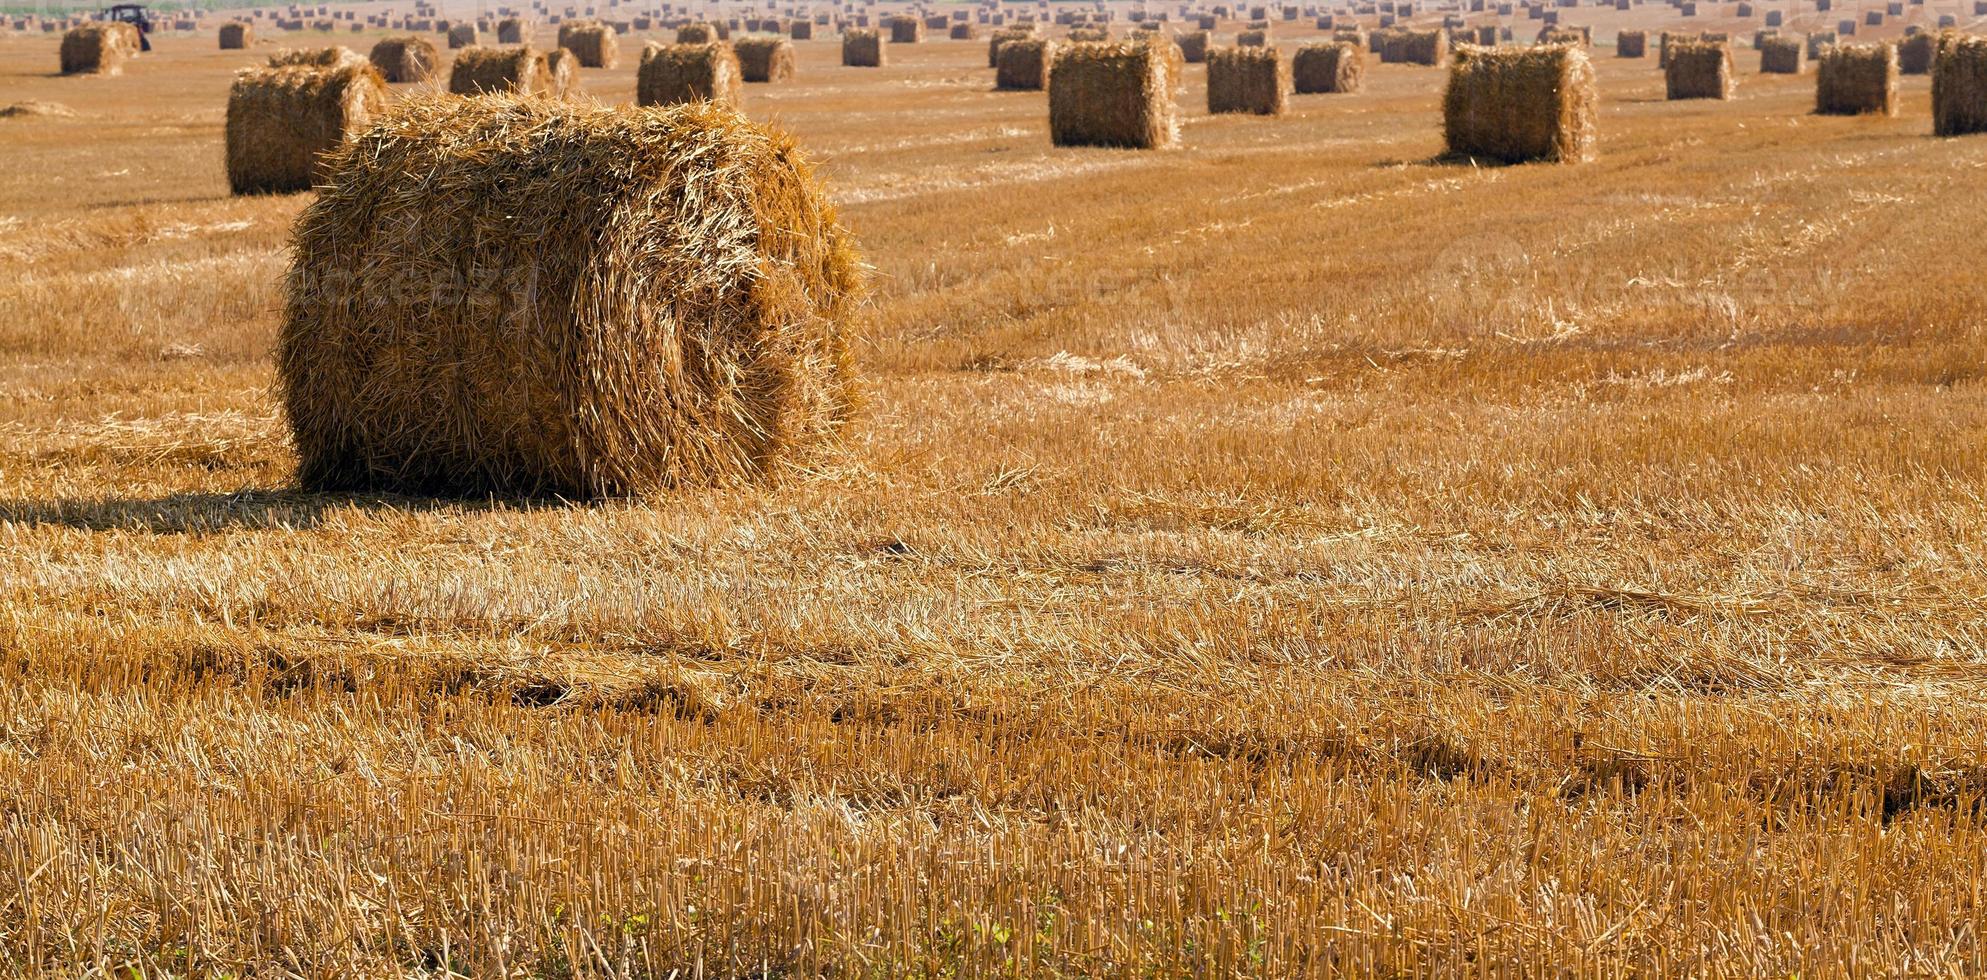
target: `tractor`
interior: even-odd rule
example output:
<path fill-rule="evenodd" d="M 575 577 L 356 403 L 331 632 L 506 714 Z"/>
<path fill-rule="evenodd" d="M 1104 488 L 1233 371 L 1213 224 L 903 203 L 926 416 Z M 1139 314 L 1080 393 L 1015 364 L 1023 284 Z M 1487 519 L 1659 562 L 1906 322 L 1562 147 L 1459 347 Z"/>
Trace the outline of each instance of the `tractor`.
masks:
<path fill-rule="evenodd" d="M 147 7 L 143 4 L 121 3 L 109 7 L 99 15 L 99 20 L 123 22 L 132 24 L 138 32 L 142 52 L 149 52 L 151 48 L 149 37 L 153 24 Z"/>

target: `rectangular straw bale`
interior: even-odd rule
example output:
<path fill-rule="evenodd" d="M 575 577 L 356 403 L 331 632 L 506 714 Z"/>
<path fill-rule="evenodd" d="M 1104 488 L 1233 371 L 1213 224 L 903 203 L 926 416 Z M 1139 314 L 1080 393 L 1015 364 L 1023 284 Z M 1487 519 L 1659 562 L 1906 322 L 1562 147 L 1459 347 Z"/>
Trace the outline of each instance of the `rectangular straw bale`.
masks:
<path fill-rule="evenodd" d="M 324 156 L 386 109 L 388 98 L 384 81 L 370 64 L 347 64 L 331 67 L 293 66 L 242 69 L 233 79 L 226 111 L 225 134 L 226 168 L 232 192 L 236 195 L 304 191 L 322 182 L 328 170 Z"/>
<path fill-rule="evenodd" d="M 708 44 L 718 39 L 715 28 L 707 23 L 690 23 L 679 26 L 676 30 L 676 44 Z"/>
<path fill-rule="evenodd" d="M 1937 37 L 1930 33 L 1920 33 L 1903 38 L 1897 45 L 1899 69 L 1900 75 L 1927 75 L 1931 73 L 1932 65 L 1937 48 Z"/>
<path fill-rule="evenodd" d="M 1308 43 L 1299 47 L 1292 59 L 1293 89 L 1298 94 L 1326 93 L 1348 94 L 1362 91 L 1365 74 L 1366 51 L 1360 46 L 1351 42 L 1334 40 Z"/>
<path fill-rule="evenodd" d="M 774 37 L 755 37 L 736 40 L 731 44 L 738 60 L 742 81 L 749 83 L 785 82 L 791 80 L 795 72 L 796 58 L 792 43 L 784 38 Z"/>
<path fill-rule="evenodd" d="M 1805 68 L 1805 45 L 1797 38 L 1777 36 L 1761 37 L 1758 45 L 1760 56 L 1760 72 L 1768 74 L 1801 74 Z"/>
<path fill-rule="evenodd" d="M 842 65 L 857 67 L 881 67 L 885 65 L 887 58 L 879 30 L 872 28 L 851 28 L 844 32 L 842 42 Z"/>
<path fill-rule="evenodd" d="M 809 41 L 813 39 L 813 23 L 805 18 L 800 18 L 790 23 L 788 32 L 791 39 L 795 41 Z"/>
<path fill-rule="evenodd" d="M 1645 30 L 1620 31 L 1616 38 L 1616 56 L 1620 58 L 1639 59 L 1646 56 L 1647 36 Z"/>
<path fill-rule="evenodd" d="M 1888 43 L 1836 44 L 1825 49 L 1817 64 L 1817 113 L 1828 115 L 1853 115 L 1871 113 L 1894 117 L 1898 110 L 1898 79 L 1900 74 L 1896 48 Z"/>
<path fill-rule="evenodd" d="M 1207 65 L 1208 110 L 1210 114 L 1243 113 L 1262 115 L 1282 115 L 1287 107 L 1287 96 L 1291 88 L 1290 66 L 1275 47 L 1238 47 L 1215 47 L 1208 52 Z"/>
<path fill-rule="evenodd" d="M 925 35 L 925 26 L 923 21 L 914 16 L 895 16 L 886 19 L 885 23 L 890 32 L 890 43 L 899 44 L 922 43 Z"/>
<path fill-rule="evenodd" d="M 1704 99 L 1726 100 L 1732 97 L 1735 85 L 1732 56 L 1729 43 L 1691 39 L 1674 41 L 1670 46 L 1669 63 L 1665 70 L 1666 97 L 1671 100 Z"/>
<path fill-rule="evenodd" d="M 522 44 L 526 42 L 529 30 L 525 23 L 522 19 L 512 16 L 500 20 L 497 26 L 497 41 L 502 44 Z"/>
<path fill-rule="evenodd" d="M 1446 33 L 1439 30 L 1412 30 L 1398 29 L 1387 33 L 1380 52 L 1382 62 L 1428 66 L 1439 66 L 1447 62 L 1449 46 Z"/>
<path fill-rule="evenodd" d="M 120 75 L 132 51 L 120 35 L 119 27 L 129 28 L 129 24 L 87 23 L 70 29 L 63 35 L 59 51 L 60 69 L 64 75 L 83 74 Z"/>
<path fill-rule="evenodd" d="M 1058 43 L 1049 39 L 1029 37 L 1008 41 L 1002 44 L 997 54 L 996 75 L 996 88 L 1003 90 L 1041 90 L 1045 87 L 1049 68 L 1056 54 Z"/>
<path fill-rule="evenodd" d="M 513 93 L 550 96 L 556 94 L 556 85 L 545 56 L 527 46 L 505 47 L 477 46 L 458 50 L 451 67 L 449 90 L 452 94 L 470 96 L 488 93 Z"/>
<path fill-rule="evenodd" d="M 988 68 L 998 68 L 998 48 L 1004 43 L 1011 41 L 1034 39 L 1035 35 L 1033 30 L 1028 28 L 1006 28 L 992 33 L 989 38 L 988 51 Z"/>
<path fill-rule="evenodd" d="M 637 104 L 645 106 L 668 105 L 701 101 L 718 101 L 735 104 L 741 94 L 742 74 L 740 60 L 732 46 L 719 42 L 697 45 L 666 45 L 651 41 L 643 50 L 637 76 Z"/>
<path fill-rule="evenodd" d="M 221 26 L 218 37 L 219 48 L 224 50 L 245 49 L 253 43 L 253 25 L 244 21 L 233 21 Z"/>
<path fill-rule="evenodd" d="M 447 35 L 447 43 L 449 48 L 453 50 L 478 45 L 480 41 L 478 29 L 474 23 L 465 22 L 453 25 Z"/>
<path fill-rule="evenodd" d="M 973 40 L 977 38 L 977 28 L 971 23 L 954 23 L 949 28 L 948 37 L 952 40 Z"/>
<path fill-rule="evenodd" d="M 1576 45 L 1551 45 L 1526 48 L 1484 48 L 1466 45 L 1455 53 L 1443 102 L 1444 133 L 1449 155 L 1514 163 L 1533 161 L 1582 162 L 1592 158 L 1596 141 L 1598 92 L 1594 68 L 1584 51 Z"/>
<path fill-rule="evenodd" d="M 1238 32 L 1236 44 L 1237 47 L 1252 47 L 1259 48 L 1268 46 L 1271 42 L 1270 31 L 1266 29 L 1255 29 Z"/>
<path fill-rule="evenodd" d="M 1178 113 L 1173 93 L 1175 70 L 1161 46 L 1145 42 L 1079 43 L 1059 52 L 1049 68 L 1048 91 L 1052 142 L 1059 146 L 1098 146 L 1150 149 L 1174 146 L 1178 138 Z"/>
<path fill-rule="evenodd" d="M 1827 47 L 1837 44 L 1840 39 L 1835 31 L 1819 31 L 1808 34 L 1805 41 L 1807 59 L 1811 61 L 1818 61 Z"/>
<path fill-rule="evenodd" d="M 1935 135 L 1945 137 L 1987 132 L 1987 37 L 1952 33 L 1941 37 L 1932 77 L 1932 109 Z"/>

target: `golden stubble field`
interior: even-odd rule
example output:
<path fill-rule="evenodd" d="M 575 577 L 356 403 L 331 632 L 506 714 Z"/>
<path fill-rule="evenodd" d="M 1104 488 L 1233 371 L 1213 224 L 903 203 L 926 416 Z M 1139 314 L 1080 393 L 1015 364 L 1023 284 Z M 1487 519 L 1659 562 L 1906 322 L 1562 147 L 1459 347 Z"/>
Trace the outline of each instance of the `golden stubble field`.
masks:
<path fill-rule="evenodd" d="M 1359 97 L 1300 96 L 1286 119 L 1207 118 L 1201 68 L 1187 71 L 1185 149 L 1161 154 L 1049 148 L 1041 95 L 991 92 L 983 41 L 893 48 L 887 70 L 840 69 L 833 41 L 803 44 L 796 84 L 750 90 L 746 112 L 792 130 L 812 152 L 877 272 L 865 418 L 844 455 L 771 491 L 696 492 L 590 506 L 298 494 L 269 369 L 288 225 L 306 197 L 230 199 L 222 175 L 221 124 L 229 72 L 260 55 L 171 42 L 112 80 L 55 78 L 52 39 L 0 38 L 0 101 L 54 100 L 78 115 L 0 119 L 0 954 L 7 973 L 186 975 L 791 975 L 1956 974 L 1981 970 L 1987 780 L 1983 336 L 1987 139 L 1932 140 L 1924 78 L 1908 79 L 1899 119 L 1811 117 L 1812 77 L 1761 79 L 1745 51 L 1736 101 L 1665 104 L 1657 70 L 1596 50 L 1605 96 L 1598 163 L 1489 169 L 1437 163 L 1439 71 L 1380 65 Z M 582 72 L 602 100 L 631 98 L 634 44 L 618 70 Z"/>

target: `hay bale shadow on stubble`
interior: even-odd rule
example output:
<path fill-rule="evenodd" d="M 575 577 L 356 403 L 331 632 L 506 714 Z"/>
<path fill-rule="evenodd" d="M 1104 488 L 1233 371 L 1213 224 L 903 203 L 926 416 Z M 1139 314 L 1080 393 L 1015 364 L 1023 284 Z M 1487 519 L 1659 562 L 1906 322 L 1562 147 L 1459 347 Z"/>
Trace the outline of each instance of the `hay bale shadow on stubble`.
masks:
<path fill-rule="evenodd" d="M 327 514 L 341 510 L 422 512 L 447 510 L 468 511 L 533 510 L 573 505 L 559 498 L 411 496 L 379 493 L 335 493 L 285 489 L 240 491 L 232 493 L 184 493 L 145 498 L 72 498 L 49 500 L 0 500 L 0 522 L 34 526 L 58 526 L 87 531 L 132 531 L 154 534 L 193 534 L 262 529 L 308 529 L 320 526 Z"/>

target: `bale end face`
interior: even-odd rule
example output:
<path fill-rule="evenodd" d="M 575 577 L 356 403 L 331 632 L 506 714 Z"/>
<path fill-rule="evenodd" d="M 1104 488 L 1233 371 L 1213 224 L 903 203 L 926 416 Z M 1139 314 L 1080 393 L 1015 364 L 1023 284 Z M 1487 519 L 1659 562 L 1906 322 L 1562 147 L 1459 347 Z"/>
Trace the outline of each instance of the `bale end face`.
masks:
<path fill-rule="evenodd" d="M 1598 92 L 1594 69 L 1583 50 L 1570 44 L 1528 48 L 1459 48 L 1451 69 L 1443 104 L 1445 138 L 1449 155 L 1513 163 L 1537 161 L 1576 163 L 1593 159 L 1596 140 Z"/>
<path fill-rule="evenodd" d="M 331 181 L 297 221 L 277 358 L 280 400 L 299 455 L 299 481 L 316 490 L 559 496 L 580 499 L 638 495 L 673 487 L 755 481 L 779 474 L 832 446 L 857 398 L 849 352 L 862 292 L 858 258 L 819 185 L 789 139 L 754 126 L 729 109 L 709 104 L 613 111 L 538 99 L 416 99 L 334 155 Z"/>
<path fill-rule="evenodd" d="M 1208 110 L 1211 114 L 1244 113 L 1263 115 L 1282 115 L 1287 107 L 1287 95 L 1291 88 L 1290 66 L 1275 47 L 1217 47 L 1208 53 Z"/>
<path fill-rule="evenodd" d="M 1178 138 L 1177 106 L 1171 91 L 1175 73 L 1167 54 L 1158 45 L 1139 42 L 1119 43 L 1077 43 L 1058 53 L 1049 70 L 1048 87 L 1051 138 L 1055 145 L 1153 149 L 1174 146 Z"/>

